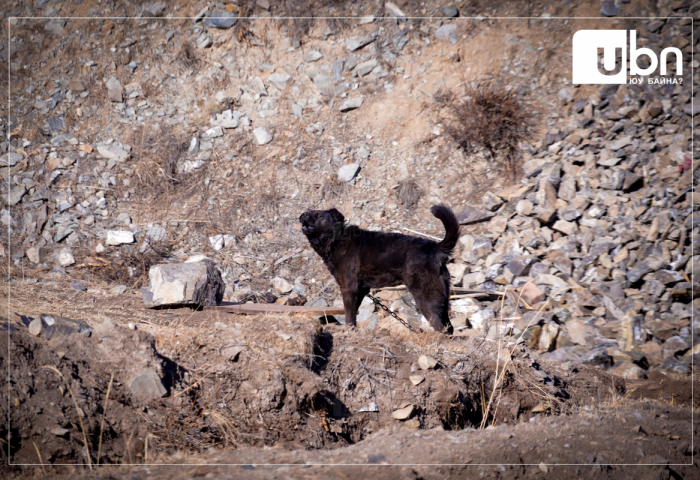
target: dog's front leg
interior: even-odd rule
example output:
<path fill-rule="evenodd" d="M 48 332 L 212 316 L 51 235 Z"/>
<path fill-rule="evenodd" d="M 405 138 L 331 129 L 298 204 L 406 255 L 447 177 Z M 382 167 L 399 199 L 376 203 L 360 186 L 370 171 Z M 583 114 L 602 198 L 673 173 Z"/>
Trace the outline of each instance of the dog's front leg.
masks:
<path fill-rule="evenodd" d="M 359 296 L 357 288 L 349 289 L 349 288 L 342 289 L 342 295 L 345 313 L 346 326 L 355 327 L 356 323 L 356 319 L 357 307 L 356 307 L 358 296 Z"/>

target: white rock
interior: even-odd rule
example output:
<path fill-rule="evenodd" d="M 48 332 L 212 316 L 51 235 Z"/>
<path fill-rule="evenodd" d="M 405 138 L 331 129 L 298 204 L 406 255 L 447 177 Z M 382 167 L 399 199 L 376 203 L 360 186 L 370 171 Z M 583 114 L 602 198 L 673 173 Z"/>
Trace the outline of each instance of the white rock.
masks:
<path fill-rule="evenodd" d="M 291 76 L 285 73 L 276 73 L 269 76 L 268 81 L 278 89 L 281 90 L 286 90 L 288 81 L 291 79 Z"/>
<path fill-rule="evenodd" d="M 461 281 L 464 275 L 468 265 L 461 263 L 451 263 L 447 264 L 447 268 L 450 274 L 451 283 L 454 285 L 458 285 Z"/>
<path fill-rule="evenodd" d="M 205 255 L 200 255 L 202 254 L 198 255 L 194 255 L 188 258 L 184 263 L 195 263 L 210 259 Z"/>
<path fill-rule="evenodd" d="M 431 357 L 425 355 L 421 355 L 418 360 L 418 363 L 421 369 L 426 370 L 434 369 L 437 364 L 437 361 Z"/>
<path fill-rule="evenodd" d="M 353 179 L 359 170 L 360 169 L 359 165 L 355 163 L 350 163 L 352 164 L 345 165 L 338 170 L 338 180 L 349 182 Z"/>
<path fill-rule="evenodd" d="M 392 412 L 392 416 L 394 419 L 401 420 L 405 420 L 409 418 L 412 414 L 414 410 L 415 406 L 412 404 L 406 407 L 396 410 Z"/>
<path fill-rule="evenodd" d="M 357 97 L 359 98 L 354 98 L 343 101 L 339 108 L 340 112 L 345 112 L 353 110 L 358 108 L 362 105 L 363 101 L 363 97 Z"/>
<path fill-rule="evenodd" d="M 487 333 L 491 323 L 495 318 L 493 310 L 491 308 L 487 308 L 478 311 L 472 314 L 469 320 L 473 328 L 484 334 Z"/>
<path fill-rule="evenodd" d="M 218 251 L 224 248 L 225 243 L 223 234 L 220 234 L 209 237 L 209 241 L 212 247 L 215 251 Z"/>
<path fill-rule="evenodd" d="M 293 290 L 294 286 L 284 279 L 280 277 L 275 277 L 272 281 L 273 287 L 281 294 L 287 294 Z"/>
<path fill-rule="evenodd" d="M 257 127 L 259 128 L 254 129 L 253 133 L 255 138 L 256 143 L 259 145 L 264 145 L 268 143 L 273 139 L 272 135 L 268 132 L 266 128 L 262 127 Z"/>
<path fill-rule="evenodd" d="M 479 302 L 472 298 L 464 298 L 455 300 L 450 303 L 452 310 L 456 313 L 465 314 L 470 315 L 477 312 L 477 311 L 481 310 L 481 306 Z"/>
<path fill-rule="evenodd" d="M 106 244 L 113 246 L 117 245 L 134 243 L 135 240 L 133 232 L 129 231 L 108 231 L 107 234 Z"/>
<path fill-rule="evenodd" d="M 75 263 L 75 259 L 71 253 L 67 252 L 63 252 L 58 255 L 57 260 L 60 266 L 66 267 L 74 264 Z"/>
<path fill-rule="evenodd" d="M 39 336 L 41 333 L 43 329 L 43 324 L 40 318 L 38 317 L 31 321 L 28 327 L 28 330 L 31 335 L 35 336 Z"/>

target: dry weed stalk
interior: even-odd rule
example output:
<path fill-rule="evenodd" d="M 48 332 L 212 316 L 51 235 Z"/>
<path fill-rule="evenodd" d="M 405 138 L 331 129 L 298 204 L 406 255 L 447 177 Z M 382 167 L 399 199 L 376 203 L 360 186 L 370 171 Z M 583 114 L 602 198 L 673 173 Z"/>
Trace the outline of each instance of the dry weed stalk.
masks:
<path fill-rule="evenodd" d="M 89 468 L 92 472 L 92 467 L 89 448 L 86 433 L 82 419 L 81 414 L 81 410 L 78 406 L 72 390 L 69 384 L 63 375 L 55 366 L 46 365 L 39 368 L 44 369 L 48 369 L 53 371 L 59 375 L 63 380 L 70 394 L 73 401 L 80 424 L 83 435 L 84 443 L 86 450 L 86 454 Z"/>
<path fill-rule="evenodd" d="M 114 376 L 112 372 L 111 376 L 107 391 L 104 405 L 103 410 L 103 415 L 100 427 L 100 432 L 98 446 L 97 457 L 96 464 L 99 465 L 100 461 L 100 456 L 101 446 L 103 435 L 103 430 L 107 409 L 107 404 Z"/>
<path fill-rule="evenodd" d="M 506 372 L 511 361 L 515 349 L 522 338 L 525 332 L 539 316 L 546 306 L 550 304 L 551 296 L 544 303 L 522 331 L 519 337 L 514 343 L 514 345 L 508 354 L 501 371 L 499 373 L 499 368 L 501 348 L 501 335 L 499 331 L 497 362 L 496 363 L 496 379 L 486 409 L 483 413 L 482 420 L 480 426 L 481 430 L 485 427 L 493 400 L 497 390 L 499 391 L 496 405 L 500 404 L 502 390 L 500 387 L 504 379 Z M 521 300 L 522 294 L 528 284 L 532 283 L 531 279 L 520 291 L 518 298 L 518 302 Z M 500 315 L 502 321 L 503 309 L 505 294 L 502 298 L 501 311 Z M 569 286 L 564 289 L 569 289 Z"/>
<path fill-rule="evenodd" d="M 39 458 L 43 474 L 46 475 L 46 471 L 42 457 L 40 452 L 35 442 L 32 442 L 33 445 L 36 451 Z"/>

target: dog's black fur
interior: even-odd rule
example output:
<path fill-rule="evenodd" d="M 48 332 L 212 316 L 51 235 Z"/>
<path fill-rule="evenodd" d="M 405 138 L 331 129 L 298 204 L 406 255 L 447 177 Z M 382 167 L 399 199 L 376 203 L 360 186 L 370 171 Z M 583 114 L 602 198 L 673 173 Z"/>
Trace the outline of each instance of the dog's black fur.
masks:
<path fill-rule="evenodd" d="M 355 226 L 346 225 L 343 215 L 336 209 L 307 211 L 300 216 L 302 231 L 341 287 L 347 325 L 354 326 L 356 322 L 356 314 L 362 301 L 372 288 L 377 288 L 405 284 L 413 296 L 419 309 L 436 331 L 453 331 L 448 317 L 450 276 L 446 264 L 459 237 L 459 224 L 452 210 L 443 204 L 431 207 L 431 213 L 443 222 L 447 234 L 441 242 L 400 234 L 369 231 Z"/>

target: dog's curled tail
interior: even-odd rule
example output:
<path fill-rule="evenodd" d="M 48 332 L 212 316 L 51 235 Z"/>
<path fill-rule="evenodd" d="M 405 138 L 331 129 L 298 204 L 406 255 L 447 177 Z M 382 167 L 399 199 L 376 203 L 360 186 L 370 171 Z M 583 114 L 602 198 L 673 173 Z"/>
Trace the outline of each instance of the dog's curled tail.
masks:
<path fill-rule="evenodd" d="M 431 213 L 442 222 L 445 228 L 446 232 L 444 239 L 437 244 L 442 253 L 448 256 L 451 254 L 459 238 L 459 224 L 456 217 L 450 208 L 445 205 L 442 204 L 431 207 Z"/>

